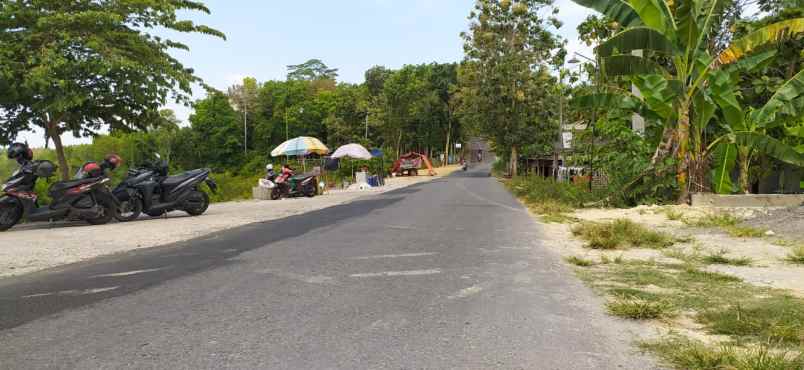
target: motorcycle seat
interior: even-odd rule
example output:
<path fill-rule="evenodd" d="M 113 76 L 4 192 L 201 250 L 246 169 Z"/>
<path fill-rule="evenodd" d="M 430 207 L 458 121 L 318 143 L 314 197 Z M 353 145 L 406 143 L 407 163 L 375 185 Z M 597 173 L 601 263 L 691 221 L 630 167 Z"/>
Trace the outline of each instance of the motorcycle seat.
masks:
<path fill-rule="evenodd" d="M 170 176 L 166 178 L 162 181 L 162 185 L 166 187 L 173 187 L 178 185 L 190 178 L 195 177 L 201 174 L 207 170 L 199 169 L 198 170 L 194 170 L 186 172 L 180 175 Z"/>
<path fill-rule="evenodd" d="M 50 187 L 50 192 L 53 193 L 62 191 L 71 188 L 90 183 L 96 182 L 99 180 L 96 178 L 90 178 L 86 179 L 82 179 L 66 181 L 58 182 L 54 184 Z"/>

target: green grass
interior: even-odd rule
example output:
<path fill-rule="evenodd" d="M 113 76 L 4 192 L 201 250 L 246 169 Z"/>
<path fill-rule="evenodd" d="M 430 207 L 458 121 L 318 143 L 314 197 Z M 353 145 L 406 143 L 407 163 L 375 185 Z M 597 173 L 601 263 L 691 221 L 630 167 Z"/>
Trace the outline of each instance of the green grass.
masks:
<path fill-rule="evenodd" d="M 608 302 L 606 306 L 609 313 L 615 316 L 636 320 L 657 319 L 671 317 L 675 315 L 673 308 L 667 301 L 661 300 L 650 299 L 634 296 L 620 296 Z"/>
<path fill-rule="evenodd" d="M 672 208 L 663 208 L 662 211 L 669 220 L 678 221 L 682 220 L 683 216 L 684 216 L 683 212 L 678 211 Z"/>
<path fill-rule="evenodd" d="M 593 261 L 579 257 L 575 256 L 571 256 L 571 257 L 566 258 L 566 261 L 574 265 L 582 267 L 588 267 L 594 265 Z"/>
<path fill-rule="evenodd" d="M 804 300 L 787 295 L 773 295 L 765 299 L 747 300 L 743 302 L 738 301 L 725 307 L 718 307 L 706 310 L 699 316 L 699 320 L 706 325 L 712 333 L 737 337 L 747 339 L 755 339 L 760 342 L 783 343 L 794 345 L 804 345 Z"/>
<path fill-rule="evenodd" d="M 722 250 L 717 253 L 710 254 L 702 258 L 703 262 L 709 264 L 720 264 L 738 266 L 750 266 L 753 261 L 751 258 L 745 257 L 726 257 L 726 250 Z"/>
<path fill-rule="evenodd" d="M 804 264 L 804 246 L 801 246 L 793 248 L 792 252 L 787 256 L 786 260 L 789 262 L 797 264 Z"/>
<path fill-rule="evenodd" d="M 764 237 L 767 230 L 765 229 L 761 229 L 748 226 L 733 225 L 731 226 L 724 227 L 724 230 L 730 235 L 734 237 L 745 238 L 755 238 Z"/>
<path fill-rule="evenodd" d="M 700 227 L 719 227 L 736 226 L 743 220 L 729 213 L 713 213 L 699 218 L 693 219 L 685 219 L 683 222 L 691 226 Z"/>
<path fill-rule="evenodd" d="M 577 208 L 583 207 L 584 204 L 598 200 L 603 196 L 601 192 L 589 193 L 586 188 L 570 183 L 561 183 L 538 176 L 525 176 L 513 178 L 504 182 L 508 189 L 534 212 L 540 215 L 543 221 L 565 223 L 575 220 L 566 214 L 573 212 Z"/>
<path fill-rule="evenodd" d="M 656 354 L 668 364 L 678 369 L 697 370 L 792 370 L 804 368 L 804 357 L 800 354 L 785 352 L 777 352 L 766 346 L 761 346 L 751 349 L 745 349 L 732 346 L 725 346 L 715 347 L 707 346 L 700 342 L 682 338 L 670 338 L 659 341 L 640 344 L 642 348 Z"/>
<path fill-rule="evenodd" d="M 673 245 L 675 239 L 665 233 L 650 230 L 638 224 L 626 219 L 619 219 L 606 223 L 598 223 L 586 222 L 577 224 L 572 229 L 572 233 L 576 236 L 586 241 L 589 248 L 596 249 L 618 249 L 630 247 L 659 248 L 664 248 Z"/>

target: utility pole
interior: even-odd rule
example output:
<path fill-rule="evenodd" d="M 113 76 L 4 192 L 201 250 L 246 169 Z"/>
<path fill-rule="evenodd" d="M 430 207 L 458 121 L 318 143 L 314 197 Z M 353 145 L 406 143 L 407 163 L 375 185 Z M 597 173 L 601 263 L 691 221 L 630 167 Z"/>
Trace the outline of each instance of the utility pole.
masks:
<path fill-rule="evenodd" d="M 367 142 L 368 136 L 368 128 L 369 116 L 369 112 L 367 109 L 367 112 L 365 120 L 365 138 Z"/>

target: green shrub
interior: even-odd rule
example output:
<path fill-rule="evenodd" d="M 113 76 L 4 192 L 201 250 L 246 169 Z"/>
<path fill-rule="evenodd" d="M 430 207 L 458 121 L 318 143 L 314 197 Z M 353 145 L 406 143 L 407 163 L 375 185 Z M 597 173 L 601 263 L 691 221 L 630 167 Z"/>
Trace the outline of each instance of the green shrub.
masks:
<path fill-rule="evenodd" d="M 798 264 L 804 264 L 804 246 L 800 246 L 795 248 L 794 248 L 792 252 L 788 255 L 787 260 L 787 261 Z"/>
<path fill-rule="evenodd" d="M 229 173 L 214 173 L 209 176 L 217 183 L 218 187 L 217 194 L 210 193 L 210 199 L 213 203 L 249 199 L 252 197 L 252 188 L 257 185 L 258 179 L 262 176 L 236 176 Z"/>

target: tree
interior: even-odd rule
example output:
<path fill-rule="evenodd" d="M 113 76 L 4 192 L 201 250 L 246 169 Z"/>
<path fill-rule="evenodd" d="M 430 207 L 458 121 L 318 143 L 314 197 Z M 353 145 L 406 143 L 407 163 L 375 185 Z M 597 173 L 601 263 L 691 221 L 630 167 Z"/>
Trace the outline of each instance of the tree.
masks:
<path fill-rule="evenodd" d="M 288 71 L 287 78 L 289 80 L 303 80 L 307 81 L 330 80 L 334 81 L 338 77 L 337 68 L 330 68 L 319 59 L 310 59 L 304 63 L 296 65 L 291 65 L 287 66 Z"/>
<path fill-rule="evenodd" d="M 471 111 L 480 132 L 492 140 L 496 148 L 510 151 L 510 169 L 512 174 L 516 175 L 520 147 L 529 143 L 538 132 L 535 103 L 544 96 L 545 88 L 543 84 L 545 75 L 540 72 L 540 65 L 563 58 L 558 38 L 548 30 L 548 20 L 541 17 L 540 12 L 551 5 L 551 1 L 523 0 L 516 1 L 504 0 L 500 1 L 478 0 L 470 16 L 470 31 L 462 34 L 465 42 L 464 47 L 466 55 L 460 82 L 462 91 L 463 109 Z"/>
<path fill-rule="evenodd" d="M 94 135 L 105 126 L 113 130 L 143 129 L 157 118 L 159 109 L 170 98 L 180 103 L 188 103 L 192 84 L 201 82 L 191 69 L 187 68 L 169 54 L 170 49 L 189 50 L 185 44 L 150 34 L 156 28 L 185 33 L 200 33 L 226 39 L 222 33 L 209 27 L 178 19 L 177 13 L 185 10 L 209 13 L 209 9 L 200 1 L 175 0 L 78 1 L 43 0 L 39 1 L 4 1 L 0 7 L 0 87 L 5 91 L 0 101 L 3 141 L 8 141 L 31 125 L 42 127 L 56 148 L 62 178 L 67 179 L 70 173 L 61 140 L 63 132 L 71 132 L 76 136 Z"/>
<path fill-rule="evenodd" d="M 597 10 L 621 24 L 626 29 L 610 38 L 595 49 L 605 72 L 608 76 L 636 76 L 634 81 L 645 96 L 644 100 L 653 110 L 663 112 L 664 132 L 653 158 L 654 165 L 671 154 L 677 160 L 676 177 L 681 190 L 679 199 L 686 201 L 690 191 L 703 189 L 706 173 L 704 130 L 713 116 L 713 103 L 704 96 L 707 80 L 713 70 L 744 58 L 763 46 L 783 40 L 804 31 L 804 18 L 793 19 L 772 24 L 756 30 L 742 38 L 732 42 L 720 53 L 712 55 L 710 48 L 718 18 L 722 17 L 725 0 L 648 1 L 644 0 L 572 0 L 579 4 Z M 748 58 L 746 63 L 755 62 Z"/>
<path fill-rule="evenodd" d="M 244 141 L 243 148 L 246 153 L 248 149 L 248 127 L 249 111 L 253 112 L 256 110 L 256 106 L 259 90 L 259 84 L 255 78 L 247 77 L 243 79 L 242 84 L 235 85 L 228 88 L 228 95 L 231 103 L 237 111 L 241 113 L 243 119 Z"/>
<path fill-rule="evenodd" d="M 228 96 L 218 91 L 209 91 L 207 98 L 197 101 L 192 107 L 196 110 L 189 118 L 194 136 L 194 144 L 195 155 L 199 162 L 217 168 L 237 168 L 241 165 L 242 153 L 242 131 L 238 115 L 231 106 Z"/>

